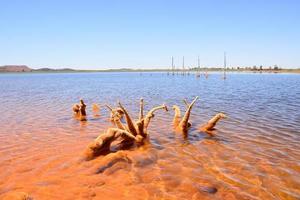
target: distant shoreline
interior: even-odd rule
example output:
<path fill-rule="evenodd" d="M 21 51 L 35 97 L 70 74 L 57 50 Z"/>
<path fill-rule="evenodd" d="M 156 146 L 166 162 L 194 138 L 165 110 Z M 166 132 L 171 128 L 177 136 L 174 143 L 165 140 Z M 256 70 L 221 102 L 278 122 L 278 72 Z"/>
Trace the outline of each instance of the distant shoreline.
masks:
<path fill-rule="evenodd" d="M 33 74 L 46 73 L 44 74 L 51 73 L 99 73 L 124 72 L 129 72 L 136 73 L 141 72 L 139 73 L 146 72 L 163 72 L 172 74 L 171 70 L 158 69 L 154 69 L 144 70 L 137 69 L 135 70 L 61 70 L 41 71 L 37 70 L 25 72 L 15 72 L 9 71 L 5 72 L 0 70 L 0 74 Z M 287 73 L 300 74 L 300 69 L 284 69 L 280 70 L 264 70 L 260 71 L 244 70 L 226 70 L 226 72 L 231 73 L 249 73 L 258 74 L 256 73 L 268 74 L 275 73 L 273 74 L 280 73 L 280 74 Z M 185 73 L 189 73 L 188 72 L 192 73 L 201 72 L 199 73 L 212 72 L 216 72 L 223 73 L 223 71 L 221 70 L 207 69 L 209 70 L 205 70 L 195 71 L 196 70 L 185 71 Z M 184 71 L 175 71 L 174 74 L 178 73 L 180 74 Z"/>
<path fill-rule="evenodd" d="M 65 73 L 110 73 L 114 72 L 125 73 L 141 73 L 146 72 L 144 73 L 151 72 L 163 72 L 172 74 L 172 71 L 168 70 L 156 70 L 152 69 L 154 70 L 107 70 L 80 70 L 66 71 L 62 70 L 56 71 L 41 71 L 35 70 L 37 71 L 23 72 L 0 72 L 0 74 L 46 74 L 50 73 L 53 74 L 58 73 L 56 74 Z M 277 74 L 275 73 L 282 74 L 288 73 L 293 74 L 300 74 L 300 70 L 283 70 L 277 71 L 271 70 L 265 71 L 261 71 L 241 70 L 228 70 L 225 72 L 230 73 L 244 73 L 263 74 Z M 211 70 L 203 71 L 205 70 L 201 70 L 199 71 L 187 71 L 184 73 L 195 73 L 199 72 L 202 74 L 206 73 L 204 72 L 208 72 L 217 73 L 215 72 L 223 73 L 223 71 L 219 70 Z M 180 74 L 183 72 L 181 71 L 177 71 L 173 73 L 176 74 L 178 73 Z"/>
<path fill-rule="evenodd" d="M 0 74 L 7 73 L 17 73 L 15 74 L 22 73 L 75 73 L 79 73 L 86 72 L 84 73 L 107 72 L 166 72 L 173 73 L 173 72 L 172 70 L 168 69 L 134 69 L 126 68 L 114 69 L 92 70 L 79 70 L 67 68 L 61 69 L 42 68 L 40 69 L 32 69 L 28 67 L 25 65 L 7 65 L 5 66 L 0 66 Z M 263 69 L 241 68 L 228 68 L 227 67 L 226 72 L 249 73 L 294 73 L 298 74 L 300 73 L 300 69 Z M 198 72 L 202 73 L 207 72 L 223 72 L 223 68 L 201 68 L 199 71 L 195 68 L 191 68 L 193 69 L 182 71 L 184 70 L 180 70 L 174 71 L 174 73 L 180 73 L 185 72 L 185 73 L 189 72 L 194 73 Z"/>

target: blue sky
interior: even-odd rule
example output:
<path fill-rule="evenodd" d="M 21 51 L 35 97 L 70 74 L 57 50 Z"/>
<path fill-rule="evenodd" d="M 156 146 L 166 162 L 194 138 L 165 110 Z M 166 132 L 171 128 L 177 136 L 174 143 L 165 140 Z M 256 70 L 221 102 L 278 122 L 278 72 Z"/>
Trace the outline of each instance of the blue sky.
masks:
<path fill-rule="evenodd" d="M 300 1 L 278 0 L 240 0 L 208 1 L 144 0 L 132 1 L 118 0 L 95 1 L 31 0 L 0 0 L 0 65 L 9 64 L 25 64 L 33 68 L 46 67 L 60 68 L 67 67 L 78 69 L 101 69 L 127 67 L 136 68 L 164 68 L 170 66 L 172 56 L 174 56 L 176 66 L 182 66 L 182 56 L 185 56 L 186 65 L 193 66 L 197 65 L 197 56 L 200 56 L 201 64 L 205 66 L 223 66 L 223 52 L 227 51 L 228 66 L 246 66 L 261 65 L 268 66 L 276 64 L 285 68 L 300 68 Z"/>

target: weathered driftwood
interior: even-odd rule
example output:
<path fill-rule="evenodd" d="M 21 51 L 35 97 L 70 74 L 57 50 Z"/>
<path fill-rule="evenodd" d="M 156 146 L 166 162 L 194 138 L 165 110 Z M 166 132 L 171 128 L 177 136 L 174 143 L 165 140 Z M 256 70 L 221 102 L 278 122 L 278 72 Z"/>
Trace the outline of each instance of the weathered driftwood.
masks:
<path fill-rule="evenodd" d="M 86 120 L 86 105 L 82 99 L 80 99 L 80 103 L 78 104 L 74 104 L 72 108 L 74 113 L 79 120 L 84 121 Z"/>
<path fill-rule="evenodd" d="M 167 106 L 163 104 L 163 105 L 152 108 L 144 117 L 143 110 L 144 112 L 144 102 L 141 98 L 140 103 L 139 119 L 137 121 L 133 121 L 131 117 L 125 107 L 119 102 L 119 105 L 122 110 L 122 113 L 124 113 L 127 125 L 123 124 L 121 120 L 122 117 L 116 109 L 112 109 L 108 104 L 107 106 L 110 110 L 112 114 L 111 117 L 113 121 L 117 128 L 110 128 L 104 133 L 97 137 L 93 142 L 89 144 L 85 152 L 85 156 L 86 160 L 92 159 L 100 155 L 104 155 L 110 152 L 111 148 L 111 144 L 115 141 L 119 142 L 118 145 L 121 149 L 124 147 L 128 148 L 134 144 L 141 144 L 148 134 L 147 130 L 151 120 L 154 116 L 155 111 L 162 109 L 168 112 Z"/>
<path fill-rule="evenodd" d="M 192 104 L 188 104 L 186 100 L 184 100 L 184 104 L 185 103 L 187 108 L 185 113 L 183 117 L 181 119 L 181 112 L 179 107 L 175 105 L 174 104 L 173 108 L 175 112 L 173 120 L 173 126 L 175 130 L 175 131 L 180 132 L 186 135 L 187 135 L 188 131 L 189 127 L 190 129 L 191 123 L 187 120 L 189 120 L 190 114 L 193 107 L 198 98 L 198 96 L 190 103 Z"/>
<path fill-rule="evenodd" d="M 142 135 L 142 137 L 147 137 L 143 134 L 144 130 L 144 101 L 142 97 L 140 100 L 140 104 L 139 117 L 138 122 L 136 124 L 139 136 L 140 135 Z"/>
<path fill-rule="evenodd" d="M 144 138 L 146 138 L 148 134 L 148 127 L 152 118 L 154 118 L 154 115 L 155 111 L 162 109 L 166 110 L 164 111 L 168 111 L 168 110 L 167 106 L 163 104 L 163 105 L 152 108 L 144 117 L 144 101 L 142 98 L 140 101 L 140 105 L 139 118 L 136 122 L 132 120 L 132 119 L 127 111 L 124 107 L 119 101 L 119 105 L 122 110 L 123 110 L 127 124 L 127 130 L 133 134 L 134 135 L 139 135 L 143 137 Z"/>
<path fill-rule="evenodd" d="M 132 119 L 131 118 L 128 112 L 127 111 L 120 102 L 118 103 L 120 108 L 121 108 L 124 113 L 126 122 L 127 123 L 127 127 L 130 133 L 131 133 L 135 136 L 136 136 L 138 132 L 137 129 L 136 125 Z"/>
<path fill-rule="evenodd" d="M 147 132 L 148 127 L 152 118 L 154 118 L 155 115 L 154 114 L 155 111 L 162 109 L 166 111 L 167 113 L 168 109 L 167 107 L 164 103 L 163 105 L 152 108 L 147 114 L 144 119 L 144 134 L 148 133 Z"/>
<path fill-rule="evenodd" d="M 100 135 L 92 142 L 88 145 L 86 150 L 84 154 L 84 156 L 86 160 L 90 160 L 100 155 L 105 155 L 110 152 L 111 144 L 113 142 L 116 140 L 120 137 L 126 140 L 127 141 L 131 141 L 139 143 L 143 139 L 139 136 L 135 137 L 129 132 L 128 131 L 117 128 L 109 128 L 106 132 Z"/>
<path fill-rule="evenodd" d="M 122 119 L 124 115 L 124 113 L 122 109 L 118 107 L 116 108 L 112 108 L 110 105 L 106 104 L 105 106 L 109 109 L 111 113 L 110 114 L 110 121 L 111 121 L 113 122 L 115 117 L 119 117 L 117 118 Z"/>
<path fill-rule="evenodd" d="M 72 108 L 72 109 L 74 113 L 74 114 L 78 114 L 79 112 L 80 107 L 79 104 L 74 104 Z"/>
<path fill-rule="evenodd" d="M 209 120 L 206 124 L 202 125 L 199 129 L 201 132 L 205 132 L 211 135 L 214 133 L 212 131 L 216 128 L 214 128 L 218 121 L 221 119 L 227 118 L 227 116 L 223 113 L 217 113 L 214 117 Z"/>

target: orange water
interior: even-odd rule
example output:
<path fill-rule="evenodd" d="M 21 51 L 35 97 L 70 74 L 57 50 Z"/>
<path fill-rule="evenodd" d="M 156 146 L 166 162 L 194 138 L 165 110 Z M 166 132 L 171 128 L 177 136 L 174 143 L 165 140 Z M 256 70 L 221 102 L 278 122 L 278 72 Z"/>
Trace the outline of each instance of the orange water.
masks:
<path fill-rule="evenodd" d="M 300 199 L 300 80 L 300 76 L 296 75 L 278 74 L 274 75 L 230 74 L 224 83 L 219 74 L 213 74 L 207 79 L 196 79 L 193 75 L 182 77 L 156 73 L 151 74 L 127 73 L 96 73 L 94 74 L 28 74 L 20 75 L 10 74 L 0 75 L 0 109 L 2 113 L 0 117 L 0 199 L 13 193 L 25 192 L 35 199 Z M 140 148 L 112 153 L 104 157 L 99 157 L 91 161 L 81 161 L 82 155 L 87 144 L 112 125 L 108 121 L 109 113 L 103 106 L 106 102 L 116 106 L 116 100 L 121 100 L 131 114 L 136 117 L 138 113 L 139 98 L 144 97 L 147 109 L 165 102 L 170 107 L 175 104 L 184 109 L 183 98 L 190 100 L 197 94 L 200 98 L 194 108 L 190 119 L 193 124 L 188 138 L 184 139 L 181 135 L 173 132 L 171 123 L 174 112 L 170 109 L 168 113 L 158 111 L 149 128 L 150 138 L 149 143 Z M 211 137 L 197 131 L 197 127 L 204 123 L 218 111 L 224 111 L 230 118 L 222 121 L 217 125 L 216 136 Z M 81 97 L 87 101 L 88 122 L 78 122 L 72 117 L 71 105 Z M 101 107 L 100 116 L 93 116 L 91 103 L 98 103 Z"/>

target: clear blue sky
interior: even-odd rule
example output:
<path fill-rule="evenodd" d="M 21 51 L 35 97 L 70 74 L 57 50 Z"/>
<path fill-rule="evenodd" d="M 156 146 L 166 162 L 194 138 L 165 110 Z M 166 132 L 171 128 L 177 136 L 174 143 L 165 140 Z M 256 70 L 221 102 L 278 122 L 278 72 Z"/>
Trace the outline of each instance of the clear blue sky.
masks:
<path fill-rule="evenodd" d="M 276 64 L 286 68 L 300 68 L 300 1 L 278 0 L 231 0 L 217 1 L 209 0 L 205 1 L 147 0 L 128 1 L 122 0 L 91 1 L 35 0 L 0 0 L 0 65 L 9 64 L 25 64 L 33 68 L 46 67 L 60 68 L 67 67 L 78 69 L 100 69 L 125 67 L 140 68 L 162 68 L 170 65 L 172 55 L 174 56 L 176 66 L 181 66 L 181 59 L 184 54 L 187 65 L 196 65 L 198 54 L 201 59 L 201 63 L 206 66 L 222 66 L 223 60 L 223 51 L 227 52 L 229 66 L 246 66 L 261 65 L 268 66 Z"/>

